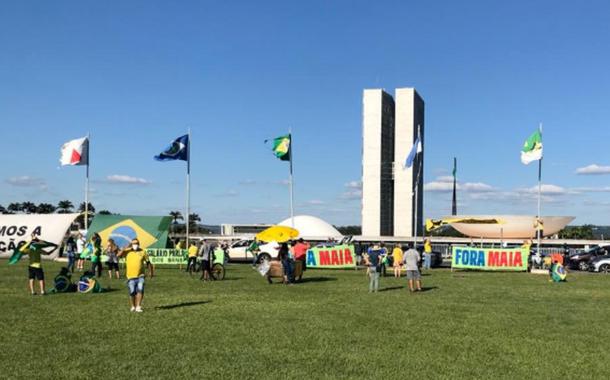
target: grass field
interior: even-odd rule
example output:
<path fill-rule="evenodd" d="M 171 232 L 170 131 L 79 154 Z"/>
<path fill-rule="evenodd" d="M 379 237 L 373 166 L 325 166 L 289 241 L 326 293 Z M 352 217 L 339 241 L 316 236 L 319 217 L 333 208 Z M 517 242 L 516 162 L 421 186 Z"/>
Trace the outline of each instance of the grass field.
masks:
<path fill-rule="evenodd" d="M 247 265 L 229 265 L 225 281 L 204 283 L 175 269 L 159 269 L 156 278 L 147 281 L 143 314 L 130 313 L 124 281 L 104 278 L 103 284 L 115 290 L 104 294 L 60 294 L 32 297 L 26 289 L 26 263 L 9 267 L 4 259 L 0 264 L 0 315 L 2 368 L 0 378 L 213 378 L 432 378 L 553 378 L 608 378 L 610 299 L 610 276 L 572 273 L 564 284 L 549 283 L 546 276 L 517 273 L 450 272 L 444 269 L 432 270 L 423 277 L 425 292 L 409 295 L 405 279 L 381 278 L 381 293 L 367 294 L 368 283 L 363 271 L 307 271 L 305 282 L 292 286 L 270 285 Z M 60 265 L 46 262 L 45 271 L 48 281 L 58 272 Z"/>

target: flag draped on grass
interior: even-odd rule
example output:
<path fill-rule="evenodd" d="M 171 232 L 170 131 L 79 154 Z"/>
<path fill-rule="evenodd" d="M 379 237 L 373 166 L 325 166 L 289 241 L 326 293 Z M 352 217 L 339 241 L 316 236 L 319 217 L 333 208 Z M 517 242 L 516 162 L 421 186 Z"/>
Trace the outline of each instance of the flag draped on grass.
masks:
<path fill-rule="evenodd" d="M 276 157 L 283 161 L 290 161 L 291 157 L 291 135 L 290 134 L 282 136 L 273 139 L 273 147 L 272 149 Z M 269 140 L 265 140 L 266 143 Z"/>
<path fill-rule="evenodd" d="M 413 164 L 414 161 L 417 154 L 422 152 L 422 145 L 419 136 L 418 136 L 414 143 L 413 147 L 411 149 L 409 154 L 406 159 L 405 166 L 405 168 L 410 168 Z"/>
<path fill-rule="evenodd" d="M 89 149 L 89 141 L 87 137 L 71 140 L 62 145 L 61 149 L 61 153 L 60 162 L 62 166 L 69 165 L 88 165 L 89 157 L 88 153 Z"/>
<path fill-rule="evenodd" d="M 528 137 L 523 146 L 521 153 L 521 162 L 526 165 L 534 161 L 541 160 L 543 156 L 542 134 L 540 130 L 538 130 Z"/>
<path fill-rule="evenodd" d="M 177 138 L 162 152 L 158 155 L 154 156 L 154 159 L 158 161 L 162 161 L 179 160 L 188 161 L 189 139 L 189 134 Z"/>

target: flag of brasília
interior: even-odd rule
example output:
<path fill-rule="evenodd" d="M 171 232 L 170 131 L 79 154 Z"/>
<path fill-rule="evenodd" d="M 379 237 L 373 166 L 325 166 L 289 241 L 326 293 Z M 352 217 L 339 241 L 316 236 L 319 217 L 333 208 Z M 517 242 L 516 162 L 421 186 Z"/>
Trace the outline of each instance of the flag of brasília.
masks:
<path fill-rule="evenodd" d="M 523 146 L 521 153 L 521 159 L 522 163 L 526 165 L 532 162 L 537 160 L 541 160 L 543 156 L 542 134 L 540 130 L 538 130 L 528 137 Z"/>

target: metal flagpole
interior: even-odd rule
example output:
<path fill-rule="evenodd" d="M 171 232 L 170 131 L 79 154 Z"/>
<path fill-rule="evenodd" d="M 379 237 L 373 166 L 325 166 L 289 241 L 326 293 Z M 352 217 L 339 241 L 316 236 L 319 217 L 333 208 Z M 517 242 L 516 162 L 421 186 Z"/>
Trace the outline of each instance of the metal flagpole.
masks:
<path fill-rule="evenodd" d="M 454 157 L 453 176 L 453 184 L 452 205 L 452 214 L 453 216 L 457 215 L 457 201 L 456 188 L 457 184 L 456 183 L 457 163 L 457 159 L 458 158 Z"/>
<path fill-rule="evenodd" d="M 289 144 L 290 164 L 289 169 L 290 173 L 289 175 L 290 197 L 290 209 L 291 223 L 291 227 L 294 228 L 294 196 L 293 173 L 293 144 L 291 128 L 289 128 Z"/>
<path fill-rule="evenodd" d="M 87 159 L 86 172 L 85 195 L 85 213 L 84 217 L 85 229 L 88 235 L 88 215 L 89 193 L 89 169 L 90 159 L 89 161 L 90 155 L 90 133 L 88 133 L 87 136 Z"/>
<path fill-rule="evenodd" d="M 537 244 L 537 254 L 539 255 L 541 254 L 540 250 L 541 238 L 541 228 L 540 230 L 541 224 L 541 184 L 542 162 L 542 156 L 539 161 L 538 176 L 538 193 L 537 216 L 536 226 Z M 540 123 L 539 128 L 540 135 L 542 136 L 542 123 Z"/>
<path fill-rule="evenodd" d="M 188 140 L 186 150 L 187 148 L 187 164 L 186 187 L 186 215 L 185 219 L 186 223 L 186 245 L 185 249 L 188 249 L 190 247 L 189 242 L 190 215 L 190 165 L 191 131 L 189 127 L 188 132 Z"/>
<path fill-rule="evenodd" d="M 421 164 L 418 160 L 418 156 L 419 152 L 417 151 L 420 147 L 416 147 L 416 153 L 413 165 L 417 165 L 417 170 L 415 187 L 414 196 L 415 196 L 414 203 L 415 203 L 414 208 L 414 249 L 417 249 L 418 224 L 418 196 L 419 178 L 420 174 Z M 418 124 L 418 144 L 421 144 L 420 133 L 420 127 Z"/>

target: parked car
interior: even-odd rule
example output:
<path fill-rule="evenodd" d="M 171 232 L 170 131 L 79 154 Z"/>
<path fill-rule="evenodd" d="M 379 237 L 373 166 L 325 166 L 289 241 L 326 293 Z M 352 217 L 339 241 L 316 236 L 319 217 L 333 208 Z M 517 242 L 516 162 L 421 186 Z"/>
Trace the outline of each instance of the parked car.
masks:
<path fill-rule="evenodd" d="M 229 256 L 232 261 L 253 261 L 253 256 L 251 252 L 247 250 L 251 244 L 253 240 L 249 239 L 245 239 L 234 242 L 228 249 Z M 269 260 L 278 256 L 278 249 L 279 245 L 276 241 L 260 245 L 259 261 L 264 259 Z"/>
<path fill-rule="evenodd" d="M 603 273 L 610 274 L 610 255 L 603 255 L 605 256 L 600 256 L 592 259 L 589 263 L 589 270 L 593 272 L 599 272 Z"/>
<path fill-rule="evenodd" d="M 570 256 L 567 264 L 569 268 L 582 270 L 583 271 L 587 271 L 589 268 L 589 263 L 591 260 L 600 256 L 608 255 L 610 248 L 608 245 L 602 246 L 596 245 L 591 247 L 586 251 L 573 254 Z"/>

